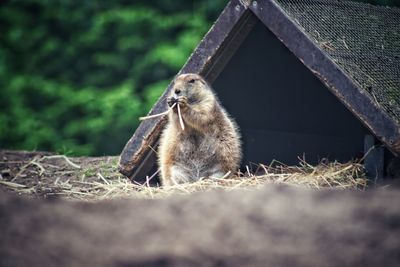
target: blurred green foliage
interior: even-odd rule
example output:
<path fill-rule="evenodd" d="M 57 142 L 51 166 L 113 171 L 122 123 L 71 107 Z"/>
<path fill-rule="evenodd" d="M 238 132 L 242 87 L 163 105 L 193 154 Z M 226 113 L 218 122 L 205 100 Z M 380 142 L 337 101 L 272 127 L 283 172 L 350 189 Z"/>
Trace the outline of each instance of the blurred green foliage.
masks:
<path fill-rule="evenodd" d="M 137 0 L 133 1 L 121 0 L 108 1 L 94 0 L 79 1 L 69 0 L 3 0 L 0 5 L 0 148 L 38 150 L 47 150 L 76 155 L 118 154 L 138 125 L 138 116 L 146 114 L 170 81 L 180 68 L 226 4 L 227 0 L 167 0 L 151 1 Z M 399 4 L 397 0 L 359 0 L 377 4 L 392 5 Z"/>
<path fill-rule="evenodd" d="M 209 28 L 225 5 L 226 0 L 189 1 L 185 0 L 139 1 L 108 1 L 92 0 L 84 1 L 62 0 L 15 0 L 0 3 L 0 148 L 49 150 L 80 155 L 118 154 L 138 125 L 138 116 L 146 114 L 172 78 L 184 63 L 199 41 Z"/>

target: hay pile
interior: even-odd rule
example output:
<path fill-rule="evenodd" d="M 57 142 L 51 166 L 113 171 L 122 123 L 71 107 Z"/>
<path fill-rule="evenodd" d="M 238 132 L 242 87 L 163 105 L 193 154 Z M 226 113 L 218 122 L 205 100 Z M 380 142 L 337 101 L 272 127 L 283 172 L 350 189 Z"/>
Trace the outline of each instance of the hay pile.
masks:
<path fill-rule="evenodd" d="M 322 163 L 317 166 L 313 166 L 301 160 L 299 166 L 286 166 L 282 164 L 274 164 L 275 166 L 258 165 L 253 172 L 247 168 L 246 173 L 240 173 L 221 179 L 204 179 L 194 183 L 177 185 L 168 187 L 160 187 L 150 186 L 148 182 L 143 184 L 132 182 L 117 171 L 118 157 L 91 157 L 71 158 L 61 155 L 54 155 L 49 153 L 37 152 L 0 151 L 0 188 L 7 191 L 12 191 L 34 197 L 55 197 L 60 196 L 64 198 L 78 200 L 96 200 L 127 197 L 140 198 L 163 198 L 175 194 L 187 194 L 199 191 L 205 191 L 214 189 L 233 190 L 238 188 L 252 190 L 262 187 L 267 183 L 283 183 L 314 188 L 334 188 L 360 190 L 365 190 L 367 182 L 362 165 L 356 162 L 351 162 L 343 164 L 336 162 Z"/>

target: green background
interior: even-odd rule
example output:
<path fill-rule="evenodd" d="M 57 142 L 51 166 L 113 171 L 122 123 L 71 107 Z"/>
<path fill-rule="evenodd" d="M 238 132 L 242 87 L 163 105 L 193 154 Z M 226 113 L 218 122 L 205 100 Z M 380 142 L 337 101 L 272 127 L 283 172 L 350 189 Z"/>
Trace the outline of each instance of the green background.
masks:
<path fill-rule="evenodd" d="M 70 155 L 106 155 L 119 154 L 123 147 L 138 125 L 138 117 L 147 113 L 172 78 L 182 66 L 190 54 L 225 6 L 227 0 L 200 0 L 196 1 L 180 0 L 139 1 L 53 0 L 1 1 L 0 10 L 0 148 L 34 150 L 47 150 Z M 369 2 L 386 5 L 400 5 L 398 0 L 370 0 Z"/>

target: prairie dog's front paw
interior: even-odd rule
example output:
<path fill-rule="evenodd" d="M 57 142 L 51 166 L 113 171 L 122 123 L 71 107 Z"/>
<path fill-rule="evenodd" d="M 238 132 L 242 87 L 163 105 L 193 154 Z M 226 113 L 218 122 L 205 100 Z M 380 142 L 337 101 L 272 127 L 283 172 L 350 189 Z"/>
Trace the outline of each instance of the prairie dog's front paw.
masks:
<path fill-rule="evenodd" d="M 188 105 L 188 98 L 186 96 L 182 96 L 177 99 L 177 103 L 178 103 L 181 109 L 186 108 Z"/>

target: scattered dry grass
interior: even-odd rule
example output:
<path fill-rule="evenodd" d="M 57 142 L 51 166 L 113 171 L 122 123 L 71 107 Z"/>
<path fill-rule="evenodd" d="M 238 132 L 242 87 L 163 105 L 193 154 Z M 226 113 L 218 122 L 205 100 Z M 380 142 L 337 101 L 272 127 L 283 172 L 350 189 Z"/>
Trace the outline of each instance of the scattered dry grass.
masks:
<path fill-rule="evenodd" d="M 288 166 L 281 164 L 274 164 L 274 166 L 258 165 L 254 176 L 248 168 L 245 174 L 241 173 L 221 179 L 203 179 L 194 183 L 183 184 L 166 187 L 150 186 L 148 182 L 140 183 L 132 182 L 117 172 L 118 157 L 76 158 L 70 158 L 60 155 L 54 155 L 40 153 L 0 151 L 0 186 L 3 190 L 14 191 L 20 194 L 26 194 L 35 197 L 50 197 L 59 196 L 69 199 L 82 200 L 86 201 L 125 197 L 142 198 L 163 198 L 175 194 L 187 194 L 199 191 L 205 191 L 215 189 L 234 190 L 239 188 L 253 190 L 263 186 L 267 183 L 281 183 L 314 188 L 334 188 L 358 190 L 365 190 L 367 182 L 362 165 L 356 162 L 351 162 L 343 164 L 336 162 L 322 163 L 317 166 L 313 166 L 301 160 L 299 166 Z"/>

